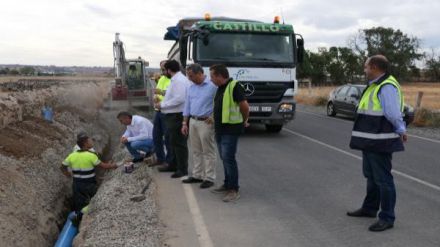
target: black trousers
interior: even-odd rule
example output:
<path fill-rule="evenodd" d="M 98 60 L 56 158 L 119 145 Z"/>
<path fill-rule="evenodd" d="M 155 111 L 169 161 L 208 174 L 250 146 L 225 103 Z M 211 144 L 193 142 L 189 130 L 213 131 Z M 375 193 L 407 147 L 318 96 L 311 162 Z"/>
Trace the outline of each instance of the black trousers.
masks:
<path fill-rule="evenodd" d="M 82 208 L 83 208 L 89 204 L 92 197 L 96 194 L 97 190 L 97 187 L 96 182 L 88 182 L 90 181 L 82 182 L 74 179 L 72 189 L 73 187 L 73 210 L 76 212 L 80 212 Z"/>
<path fill-rule="evenodd" d="M 176 168 L 176 171 L 184 174 L 188 174 L 188 156 L 187 137 L 181 133 L 183 117 L 182 113 L 172 113 L 170 114 L 165 114 L 165 120 L 166 130 L 169 135 L 170 146 L 171 152 L 173 156 L 171 160 L 170 168 Z"/>

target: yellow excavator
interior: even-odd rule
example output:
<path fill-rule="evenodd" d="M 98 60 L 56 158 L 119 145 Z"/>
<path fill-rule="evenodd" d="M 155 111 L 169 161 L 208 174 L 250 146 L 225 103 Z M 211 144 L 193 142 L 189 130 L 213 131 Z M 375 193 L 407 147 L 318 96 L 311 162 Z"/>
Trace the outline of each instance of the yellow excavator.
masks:
<path fill-rule="evenodd" d="M 154 87 L 153 83 L 146 74 L 146 68 L 150 64 L 139 56 L 137 59 L 125 59 L 125 51 L 123 42 L 119 38 L 120 33 L 115 33 L 115 40 L 113 43 L 114 69 L 115 69 L 115 79 L 112 86 L 111 93 L 111 102 L 112 106 L 116 105 L 121 106 L 127 103 L 129 108 L 134 107 L 146 107 L 151 108 L 153 105 L 153 94 L 152 90 Z"/>

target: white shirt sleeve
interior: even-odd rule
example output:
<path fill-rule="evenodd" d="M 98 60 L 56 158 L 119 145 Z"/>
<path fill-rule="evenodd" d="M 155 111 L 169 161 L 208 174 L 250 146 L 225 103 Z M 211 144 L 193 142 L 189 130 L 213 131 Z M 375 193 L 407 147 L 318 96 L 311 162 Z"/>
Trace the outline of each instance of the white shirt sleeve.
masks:
<path fill-rule="evenodd" d="M 123 135 L 121 136 L 126 137 L 127 137 L 127 138 L 131 136 L 130 130 L 127 128 Z"/>

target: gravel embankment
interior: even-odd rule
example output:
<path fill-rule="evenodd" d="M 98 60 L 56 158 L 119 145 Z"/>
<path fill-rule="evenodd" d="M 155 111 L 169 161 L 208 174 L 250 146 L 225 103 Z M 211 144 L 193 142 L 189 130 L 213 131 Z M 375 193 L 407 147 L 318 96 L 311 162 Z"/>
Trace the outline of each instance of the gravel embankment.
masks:
<path fill-rule="evenodd" d="M 109 246 L 146 247 L 161 246 L 163 232 L 163 228 L 159 220 L 158 213 L 158 206 L 156 203 L 156 184 L 152 181 L 151 168 L 147 167 L 147 162 L 151 162 L 151 159 L 146 159 L 146 162 L 138 164 L 132 173 L 128 174 L 123 172 L 123 165 L 117 169 L 109 171 L 104 174 L 103 181 L 97 193 L 90 203 L 90 212 L 84 217 L 80 227 L 80 232 L 74 242 L 74 246 L 89 247 Z M 113 160 L 118 163 L 130 158 L 130 156 L 124 147 L 120 145 L 119 138 L 125 128 L 116 120 L 117 110 L 111 110 L 109 111 L 100 111 L 100 121 L 105 122 L 112 140 L 110 152 L 113 154 Z M 132 113 L 145 116 L 147 114 L 140 112 Z"/>
<path fill-rule="evenodd" d="M 102 111 L 103 100 L 109 91 L 108 82 L 104 79 L 100 81 L 78 80 L 25 80 L 18 82 L 2 84 L 0 90 L 0 246 L 52 246 L 56 240 L 70 209 L 71 179 L 64 177 L 59 169 L 62 161 L 71 151 L 75 143 L 76 134 L 84 130 L 95 139 L 95 149 L 107 155 L 115 152 L 114 160 L 120 161 L 127 158 L 127 152 L 118 145 L 119 138 L 123 128 L 116 119 L 117 111 Z M 101 186 L 92 201 L 90 214 L 84 218 L 76 246 L 160 246 L 162 234 L 157 212 L 154 183 L 150 183 L 149 169 L 145 164 L 130 174 L 121 173 L 122 168 L 104 173 L 98 171 L 99 180 L 103 179 Z M 45 121 L 40 117 L 40 110 L 45 103 L 53 107 L 55 115 L 53 124 Z M 138 195 L 138 201 L 131 200 L 133 195 Z"/>
<path fill-rule="evenodd" d="M 43 81 L 28 82 L 25 87 L 16 87 L 15 91 L 4 91 L 0 93 L 0 218 L 0 246 L 52 246 L 58 236 L 60 228 L 64 223 L 65 216 L 70 208 L 68 199 L 71 195 L 71 180 L 63 176 L 59 169 L 62 161 L 72 149 L 75 143 L 75 136 L 80 131 L 85 131 L 91 134 L 96 140 L 96 149 L 100 150 L 107 144 L 109 136 L 96 117 L 96 106 L 90 102 L 87 112 L 71 106 L 70 100 L 81 98 L 81 95 L 75 95 L 76 86 L 65 82 L 64 86 L 57 83 L 47 83 Z M 55 110 L 55 118 L 53 123 L 42 120 L 40 116 L 40 109 L 44 102 L 50 102 Z M 84 83 L 79 91 L 85 88 L 89 91 L 89 95 L 99 95 L 100 87 L 97 83 Z M 62 99 L 69 99 L 68 103 Z"/>

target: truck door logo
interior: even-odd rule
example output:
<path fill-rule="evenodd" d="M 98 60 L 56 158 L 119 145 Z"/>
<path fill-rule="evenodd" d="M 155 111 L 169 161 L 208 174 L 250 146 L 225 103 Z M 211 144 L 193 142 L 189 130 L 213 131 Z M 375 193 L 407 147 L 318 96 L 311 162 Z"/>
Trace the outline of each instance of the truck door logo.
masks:
<path fill-rule="evenodd" d="M 250 73 L 252 72 L 247 69 L 239 69 L 235 74 L 234 72 L 233 77 L 237 80 L 254 80 L 258 79 L 258 77 Z"/>
<path fill-rule="evenodd" d="M 241 78 L 241 76 L 245 75 L 243 74 L 247 74 L 250 72 L 246 69 L 241 69 L 237 71 L 238 72 L 234 74 L 236 80 L 240 80 Z"/>
<path fill-rule="evenodd" d="M 250 96 L 254 94 L 255 90 L 254 86 L 250 83 L 245 83 L 244 85 L 243 83 L 244 91 L 246 96 Z"/>

